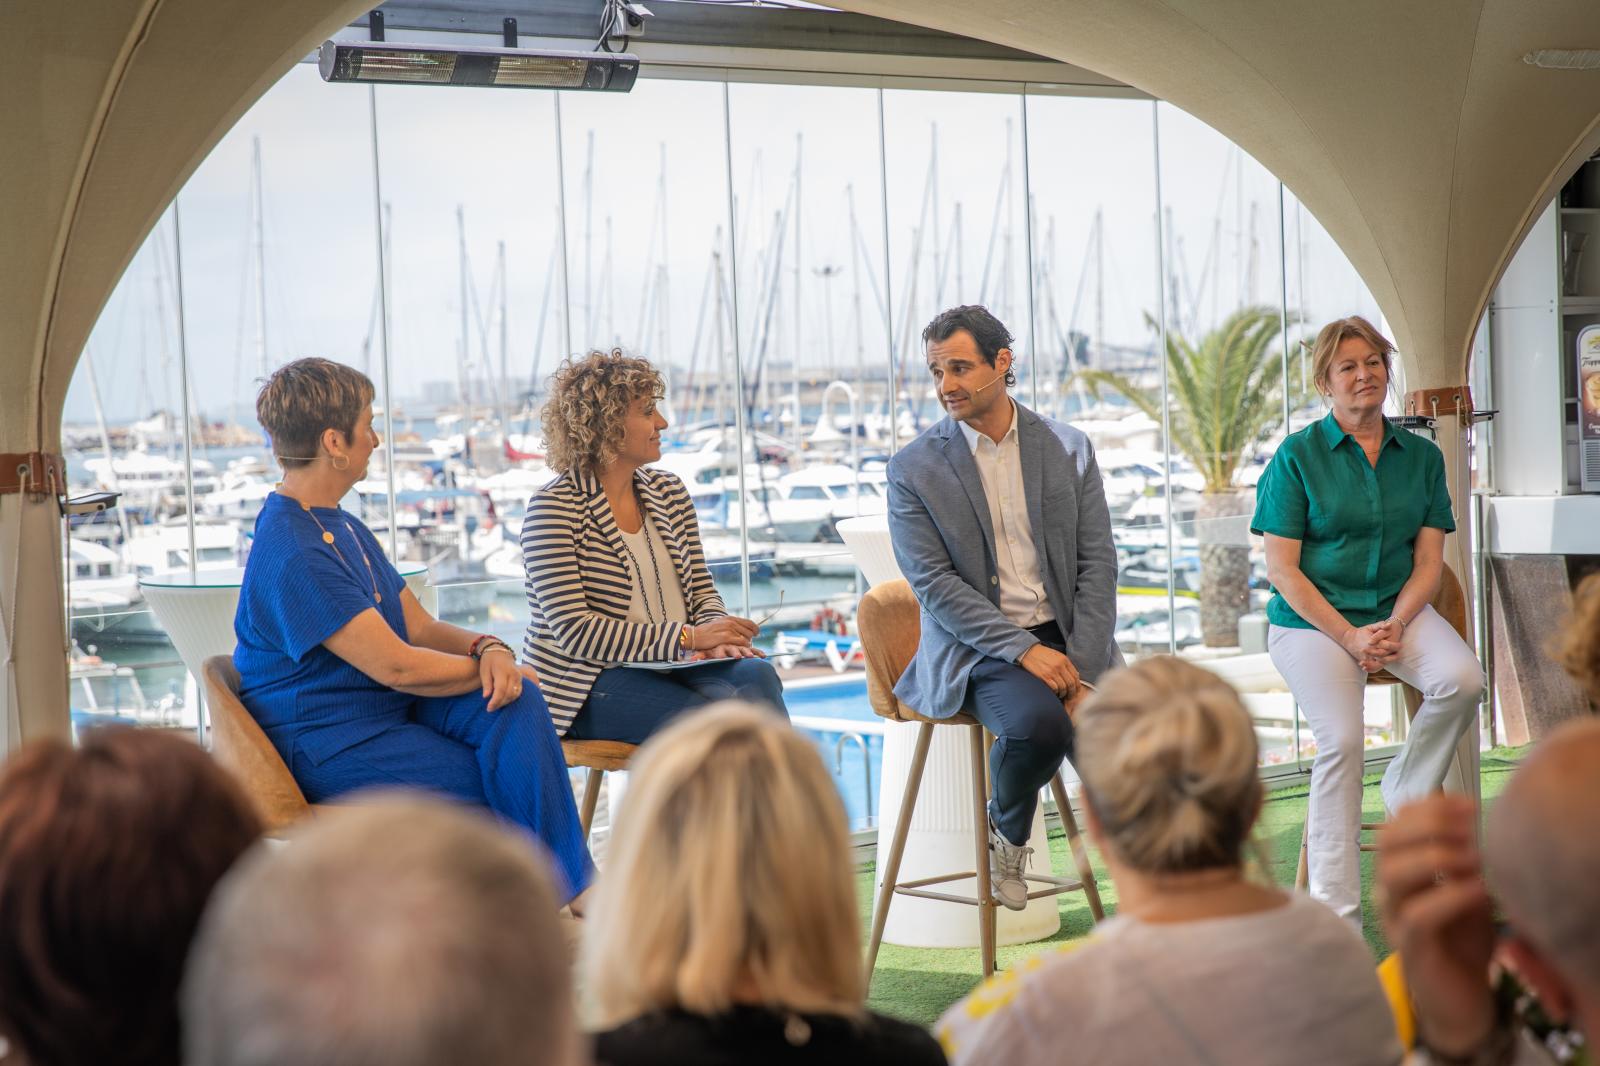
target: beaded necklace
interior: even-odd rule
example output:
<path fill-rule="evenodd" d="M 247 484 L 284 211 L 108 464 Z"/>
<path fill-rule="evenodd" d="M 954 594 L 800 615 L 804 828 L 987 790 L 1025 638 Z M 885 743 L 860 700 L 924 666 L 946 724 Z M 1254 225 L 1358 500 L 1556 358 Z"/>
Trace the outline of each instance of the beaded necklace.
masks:
<path fill-rule="evenodd" d="M 667 612 L 659 565 L 651 532 L 649 516 L 641 509 L 641 528 L 650 560 L 661 613 L 661 618 L 659 623 L 651 606 L 647 592 L 643 586 L 642 567 L 624 537 L 623 546 L 640 587 L 641 596 L 649 623 L 656 624 L 665 623 Z"/>
<path fill-rule="evenodd" d="M 321 531 L 323 541 L 332 548 L 342 565 L 355 577 L 357 573 L 344 557 L 337 544 L 334 534 L 324 526 L 309 504 L 298 501 L 305 512 L 311 517 Z M 345 516 L 344 526 L 357 547 L 366 568 L 371 586 L 371 594 L 375 603 L 381 604 L 382 596 L 378 589 L 373 569 L 364 547 L 350 524 L 348 516 Z"/>

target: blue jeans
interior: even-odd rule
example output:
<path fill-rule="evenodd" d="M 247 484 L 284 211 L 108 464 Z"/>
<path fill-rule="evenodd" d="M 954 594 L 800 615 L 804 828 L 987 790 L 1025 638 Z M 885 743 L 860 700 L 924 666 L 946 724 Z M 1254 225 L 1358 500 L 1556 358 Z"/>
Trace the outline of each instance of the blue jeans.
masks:
<path fill-rule="evenodd" d="M 991 801 L 990 820 L 1006 839 L 1017 846 L 1027 842 L 1039 793 L 1065 760 L 1071 760 L 1074 748 L 1074 731 L 1062 701 L 1045 683 L 1017 664 L 986 657 L 975 666 L 969 676 L 963 709 L 978 719 L 996 737 L 990 752 Z M 1041 642 L 1058 651 L 1065 651 L 1059 628 L 1052 622 L 1031 631 Z"/>
<path fill-rule="evenodd" d="M 787 717 L 781 683 L 771 663 L 763 659 L 740 659 L 706 664 L 694 668 L 660 672 L 622 667 L 605 668 L 597 677 L 584 704 L 565 736 L 571 739 L 617 740 L 637 745 L 680 714 L 722 700 L 744 700 L 770 707 Z"/>

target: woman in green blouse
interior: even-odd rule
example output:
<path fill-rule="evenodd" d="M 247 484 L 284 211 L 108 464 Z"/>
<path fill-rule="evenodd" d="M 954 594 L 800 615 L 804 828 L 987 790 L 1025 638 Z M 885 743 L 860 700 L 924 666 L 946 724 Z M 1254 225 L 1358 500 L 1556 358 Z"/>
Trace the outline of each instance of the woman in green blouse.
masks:
<path fill-rule="evenodd" d="M 1482 694 L 1483 674 L 1471 649 L 1430 605 L 1442 577 L 1444 536 L 1455 529 L 1441 452 L 1430 440 L 1393 427 L 1383 415 L 1394 346 L 1364 318 L 1352 317 L 1331 322 L 1319 332 L 1313 354 L 1315 384 L 1332 409 L 1322 420 L 1286 438 L 1259 483 L 1252 531 L 1264 536 L 1273 597 L 1268 606 L 1269 652 L 1311 726 L 1317 747 L 1310 793 L 1308 856 L 1311 894 L 1360 925 L 1359 829 L 1364 745 L 1363 710 L 1367 674 L 1384 668 L 1425 696 L 1404 747 L 1383 776 L 1382 795 L 1391 811 L 1438 788 Z"/>

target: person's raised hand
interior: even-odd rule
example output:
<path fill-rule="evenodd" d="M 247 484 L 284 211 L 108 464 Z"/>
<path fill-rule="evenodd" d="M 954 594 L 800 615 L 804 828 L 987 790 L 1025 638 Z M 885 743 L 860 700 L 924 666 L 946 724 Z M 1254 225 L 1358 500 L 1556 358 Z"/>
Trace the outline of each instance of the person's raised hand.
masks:
<path fill-rule="evenodd" d="M 1079 681 L 1078 671 L 1066 655 L 1039 642 L 1029 649 L 1018 661 L 1019 665 L 1049 686 L 1052 692 L 1065 701 L 1073 695 Z"/>
<path fill-rule="evenodd" d="M 691 626 L 690 651 L 704 651 L 724 645 L 739 645 L 748 647 L 759 632 L 759 627 L 751 620 L 734 616 L 724 616 Z"/>
<path fill-rule="evenodd" d="M 491 645 L 482 652 L 479 661 L 479 675 L 483 685 L 482 694 L 488 700 L 487 711 L 493 712 L 519 698 L 524 684 L 529 681 L 536 683 L 537 679 L 530 666 L 525 674 L 513 653 L 503 645 Z"/>
<path fill-rule="evenodd" d="M 1383 826 L 1378 839 L 1376 899 L 1390 944 L 1399 953 L 1416 1014 L 1419 1035 L 1429 1048 L 1447 1055 L 1468 1055 L 1484 1044 L 1497 1020 L 1489 982 L 1489 967 L 1496 943 L 1491 902 L 1483 884 L 1476 832 L 1477 806 L 1470 798 L 1440 792 L 1403 808 Z"/>

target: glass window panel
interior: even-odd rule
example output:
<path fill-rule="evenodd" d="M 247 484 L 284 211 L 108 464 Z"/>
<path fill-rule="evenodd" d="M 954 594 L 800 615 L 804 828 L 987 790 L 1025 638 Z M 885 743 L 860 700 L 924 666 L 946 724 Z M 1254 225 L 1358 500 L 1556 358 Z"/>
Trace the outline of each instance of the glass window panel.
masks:
<path fill-rule="evenodd" d="M 428 566 L 440 616 L 473 631 L 492 632 L 520 648 L 528 616 L 518 535 L 529 496 L 550 479 L 538 433 L 536 396 L 565 353 L 554 94 L 463 88 L 433 91 L 404 87 L 376 88 L 378 141 L 389 286 L 395 512 L 400 560 Z M 382 500 L 388 471 L 376 469 L 365 485 L 369 500 Z"/>
<path fill-rule="evenodd" d="M 74 528 L 69 551 L 97 567 L 94 579 L 74 582 L 70 611 L 74 641 L 71 703 L 80 724 L 122 715 L 144 724 L 193 725 L 196 713 L 195 687 L 136 583 L 136 577 L 188 572 L 191 557 L 185 487 L 191 483 L 196 502 L 194 563 L 199 572 L 234 572 L 244 557 L 254 516 L 278 475 L 253 414 L 258 378 L 288 359 L 320 354 L 362 367 L 367 317 L 350 309 L 367 308 L 376 285 L 376 267 L 365 93 L 323 84 L 312 66 L 299 66 L 268 91 L 212 151 L 180 193 L 183 286 L 189 377 L 180 381 L 177 310 L 178 258 L 170 210 L 135 257 L 101 315 L 68 393 L 64 434 L 73 489 L 94 485 L 124 490 L 124 508 Z M 182 414 L 185 388 L 192 416 L 193 467 L 184 466 Z"/>

